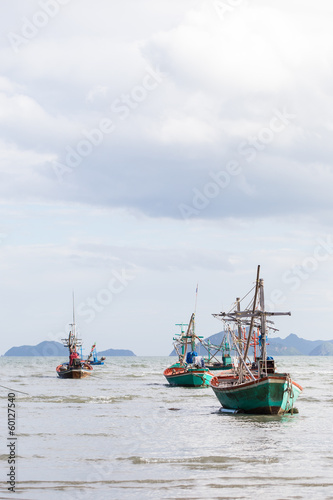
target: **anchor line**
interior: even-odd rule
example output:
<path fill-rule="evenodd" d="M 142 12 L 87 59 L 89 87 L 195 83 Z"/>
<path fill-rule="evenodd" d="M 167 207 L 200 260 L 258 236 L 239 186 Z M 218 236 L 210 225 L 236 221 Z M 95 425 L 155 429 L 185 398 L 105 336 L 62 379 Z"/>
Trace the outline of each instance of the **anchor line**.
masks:
<path fill-rule="evenodd" d="M 11 391 L 15 391 L 15 392 L 27 395 L 29 395 L 31 394 L 21 391 L 11 388 L 1 385 L 0 386 L 1 387 L 7 389 Z"/>

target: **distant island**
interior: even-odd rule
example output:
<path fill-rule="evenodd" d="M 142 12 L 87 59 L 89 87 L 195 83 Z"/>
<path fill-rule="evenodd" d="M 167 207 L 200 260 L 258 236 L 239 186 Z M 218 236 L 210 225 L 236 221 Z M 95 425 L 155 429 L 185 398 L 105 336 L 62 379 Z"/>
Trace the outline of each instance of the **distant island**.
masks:
<path fill-rule="evenodd" d="M 276 338 L 268 337 L 267 342 L 267 354 L 270 356 L 278 355 L 285 356 L 303 355 L 310 356 L 333 356 L 333 340 L 326 341 L 318 340 L 314 340 L 314 341 L 303 339 L 292 333 L 284 339 L 277 337 Z M 205 341 L 209 341 L 213 344 L 218 345 L 221 343 L 222 339 L 226 332 L 222 331 L 206 338 Z M 198 354 L 205 356 L 208 354 L 206 349 L 199 343 L 196 347 Z M 170 354 L 171 357 L 177 355 L 174 349 Z"/>
<path fill-rule="evenodd" d="M 109 349 L 102 351 L 98 351 L 98 356 L 136 356 L 131 350 L 117 349 Z"/>
<path fill-rule="evenodd" d="M 61 343 L 53 341 L 44 341 L 34 346 L 26 345 L 17 347 L 13 347 L 6 352 L 3 356 L 62 356 L 67 355 L 67 351 Z M 98 351 L 98 356 L 136 356 L 131 350 L 119 349 L 110 349 L 102 351 Z"/>

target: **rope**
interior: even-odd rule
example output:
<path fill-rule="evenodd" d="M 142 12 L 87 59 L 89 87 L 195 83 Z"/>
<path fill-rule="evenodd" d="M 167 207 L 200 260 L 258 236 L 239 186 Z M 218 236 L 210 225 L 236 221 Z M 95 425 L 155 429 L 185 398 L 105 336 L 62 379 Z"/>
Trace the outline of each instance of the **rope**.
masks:
<path fill-rule="evenodd" d="M 22 391 L 21 391 L 14 389 L 4 386 L 0 385 L 0 387 L 5 388 L 11 391 L 16 392 L 27 395 L 29 395 L 29 394 Z"/>
<path fill-rule="evenodd" d="M 239 302 L 243 301 L 255 288 L 256 286 L 255 284 L 252 289 L 244 296 L 243 295 L 243 299 L 242 297 Z M 227 314 L 229 314 L 234 308 L 237 304 L 237 302 L 234 302 L 232 305 L 231 309 L 229 310 Z M 253 302 L 253 298 L 252 301 L 250 302 Z"/>

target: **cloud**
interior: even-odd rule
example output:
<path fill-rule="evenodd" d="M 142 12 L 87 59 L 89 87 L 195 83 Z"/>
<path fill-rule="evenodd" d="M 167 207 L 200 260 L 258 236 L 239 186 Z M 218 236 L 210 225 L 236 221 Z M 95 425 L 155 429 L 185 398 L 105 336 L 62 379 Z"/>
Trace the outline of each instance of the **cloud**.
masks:
<path fill-rule="evenodd" d="M 199 269 L 207 269 L 211 270 L 217 267 L 227 271 L 231 271 L 232 267 L 229 260 L 231 256 L 227 250 L 222 255 L 220 251 L 198 249 L 176 248 L 172 246 L 168 248 L 157 246 L 156 248 L 152 248 L 133 246 L 112 246 L 100 244 L 96 245 L 92 244 L 80 244 L 80 252 L 84 252 L 86 258 L 84 258 L 81 265 L 85 266 L 89 260 L 95 263 L 100 262 L 100 265 L 105 267 L 109 265 L 113 266 L 115 262 L 123 262 L 123 265 L 131 266 L 144 271 L 148 270 L 167 271 L 172 271 L 181 270 L 186 271 Z"/>
<path fill-rule="evenodd" d="M 214 219 L 236 216 L 241 218 L 278 216 L 287 212 L 295 214 L 321 212 L 332 209 L 327 187 L 331 181 L 331 141 L 332 119 L 330 111 L 332 65 L 331 58 L 333 40 L 327 16 L 332 9 L 326 1 L 315 11 L 308 1 L 295 9 L 284 1 L 275 7 L 259 1 L 240 4 L 221 17 L 217 2 L 179 2 L 174 9 L 166 2 L 155 3 L 147 0 L 140 2 L 126 2 L 116 8 L 105 1 L 97 11 L 89 2 L 69 2 L 15 54 L 7 41 L 0 54 L 6 74 L 0 81 L 0 128 L 2 139 L 4 185 L 12 187 L 3 192 L 4 199 L 33 199 L 40 202 L 71 202 L 134 211 L 153 217 L 186 218 L 179 206 L 187 205 L 193 218 Z M 9 11 L 8 30 L 21 32 L 22 20 Z M 24 13 L 32 23 L 38 7 L 29 2 Z M 55 162 L 65 167 L 64 175 L 56 175 Z M 293 117 L 284 121 L 276 117 L 277 113 Z M 101 123 L 109 123 L 107 132 L 101 132 Z M 22 159 L 21 163 L 13 159 L 13 150 Z M 234 171 L 230 173 L 229 162 L 235 162 Z"/>

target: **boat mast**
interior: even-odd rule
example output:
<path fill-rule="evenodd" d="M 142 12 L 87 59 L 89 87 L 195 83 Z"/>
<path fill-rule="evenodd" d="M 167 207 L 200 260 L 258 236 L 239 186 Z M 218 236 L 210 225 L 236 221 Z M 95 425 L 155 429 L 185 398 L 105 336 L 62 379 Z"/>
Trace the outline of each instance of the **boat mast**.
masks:
<path fill-rule="evenodd" d="M 186 341 L 187 343 L 189 338 L 191 341 L 191 351 L 194 351 L 195 349 L 195 313 L 192 313 L 190 321 L 188 327 L 186 335 Z"/>
<path fill-rule="evenodd" d="M 74 299 L 74 291 L 72 292 L 73 304 L 73 322 L 72 327 L 73 325 L 73 331 L 74 337 L 76 336 L 75 327 L 75 314 Z"/>
<path fill-rule="evenodd" d="M 259 287 L 260 291 L 260 308 L 262 312 L 261 317 L 261 357 L 263 365 L 263 371 L 267 372 L 267 358 L 266 337 L 267 333 L 266 316 L 265 312 L 264 293 L 264 280 L 260 279 Z"/>
<path fill-rule="evenodd" d="M 78 347 L 81 347 L 81 358 L 82 356 L 82 340 L 77 339 L 76 334 L 75 316 L 74 299 L 74 291 L 72 292 L 73 302 L 73 322 L 69 324 L 71 328 L 67 339 L 62 339 L 64 346 L 69 348 L 70 353 L 74 350 L 76 353 Z"/>
<path fill-rule="evenodd" d="M 176 326 L 180 326 L 181 333 L 179 334 L 179 338 L 175 337 L 172 339 L 175 341 L 174 345 L 177 353 L 179 357 L 179 362 L 184 362 L 186 353 L 186 345 L 184 342 L 184 332 L 185 334 L 184 326 L 187 326 L 187 324 L 182 323 L 180 324 L 176 324 Z M 177 346 L 179 342 L 181 346 L 181 355 L 179 352 Z"/>
<path fill-rule="evenodd" d="M 246 361 L 250 345 L 254 321 L 254 316 L 256 308 L 257 296 L 258 295 L 259 283 L 260 265 L 258 265 L 257 269 L 256 284 L 255 293 L 253 302 L 252 313 L 250 323 L 246 347 L 244 353 L 244 358 L 246 364 Z M 242 371 L 240 373 L 240 378 L 242 378 Z M 240 370 L 242 370 L 242 366 L 241 364 L 240 366 Z"/>
<path fill-rule="evenodd" d="M 198 285 L 197 283 L 196 290 L 196 296 L 195 301 L 194 314 L 196 314 L 197 303 L 198 291 Z"/>
<path fill-rule="evenodd" d="M 237 307 L 235 311 L 226 313 L 222 312 L 218 314 L 213 314 L 213 316 L 222 320 L 223 321 L 232 321 L 238 324 L 243 322 L 247 318 L 251 318 L 245 350 L 243 354 L 237 345 L 238 343 L 235 335 L 233 335 L 233 340 L 235 345 L 241 362 L 239 366 L 239 382 L 241 383 L 244 375 L 247 370 L 246 361 L 251 343 L 253 328 L 260 325 L 260 356 L 258 365 L 260 376 L 267 372 L 267 350 L 266 346 L 267 326 L 267 316 L 272 316 L 291 315 L 291 312 L 269 312 L 265 311 L 264 294 L 264 279 L 259 279 L 260 267 L 258 264 L 254 298 L 251 310 L 240 311 L 238 307 L 238 300 L 236 299 Z M 259 294 L 259 308 L 256 310 L 258 294 Z M 249 324 L 246 320 L 244 324 Z"/>
<path fill-rule="evenodd" d="M 194 312 L 191 317 L 190 326 L 192 322 L 192 331 L 191 348 L 192 352 L 195 351 L 195 317 L 197 305 L 198 291 L 198 285 L 197 283 L 196 290 L 196 294 Z"/>
<path fill-rule="evenodd" d="M 74 295 L 74 291 L 72 291 L 73 311 L 73 322 L 69 325 L 72 327 L 69 336 L 69 348 L 70 350 L 73 349 L 76 351 L 77 342 L 76 335 L 75 314 Z"/>
<path fill-rule="evenodd" d="M 243 349 L 242 344 L 242 334 L 241 323 L 238 319 L 237 323 L 238 331 L 238 335 L 239 349 L 242 354 Z M 240 312 L 240 299 L 238 296 L 236 299 L 237 308 L 237 312 Z"/>

